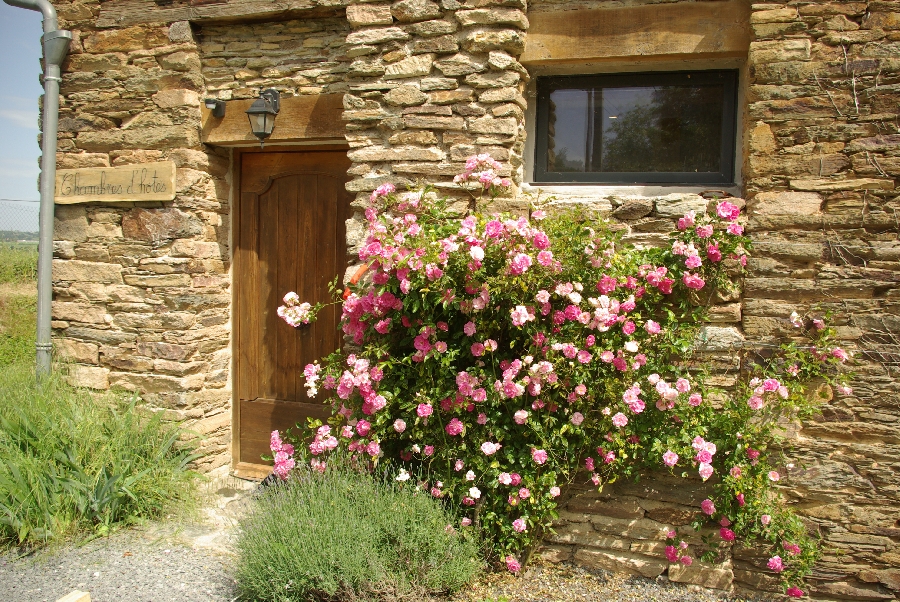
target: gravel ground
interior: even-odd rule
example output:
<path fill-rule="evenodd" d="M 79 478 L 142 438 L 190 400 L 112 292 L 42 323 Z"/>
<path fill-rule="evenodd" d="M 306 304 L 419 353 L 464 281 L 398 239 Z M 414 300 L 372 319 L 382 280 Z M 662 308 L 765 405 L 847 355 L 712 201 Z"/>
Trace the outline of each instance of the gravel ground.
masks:
<path fill-rule="evenodd" d="M 650 579 L 596 569 L 588 569 L 564 563 L 554 564 L 537 560 L 519 578 L 504 572 L 485 576 L 470 588 L 453 597 L 450 602 L 663 602 L 762 602 L 767 599 L 729 594 L 724 592 L 671 582 L 665 577 Z"/>
<path fill-rule="evenodd" d="M 4 599 L 19 602 L 52 602 L 74 590 L 90 592 L 92 602 L 150 602 L 162 601 L 209 602 L 232 601 L 237 596 L 233 580 L 228 577 L 229 557 L 216 550 L 170 543 L 164 540 L 153 540 L 144 533 L 129 531 L 93 541 L 81 547 L 68 547 L 19 559 L 8 555 L 0 558 L 0 590 Z"/>
<path fill-rule="evenodd" d="M 74 590 L 90 592 L 92 602 L 233 602 L 237 600 L 237 591 L 230 570 L 233 565 L 233 553 L 230 544 L 238 518 L 243 512 L 254 484 L 225 476 L 214 479 L 208 488 L 206 504 L 198 520 L 154 524 L 125 531 L 81 545 L 71 545 L 22 557 L 0 553 L 0 599 L 18 602 L 53 602 Z M 762 602 L 763 598 L 730 595 L 719 591 L 669 582 L 664 576 L 654 580 L 538 560 L 518 578 L 506 572 L 486 575 L 447 602 Z"/>

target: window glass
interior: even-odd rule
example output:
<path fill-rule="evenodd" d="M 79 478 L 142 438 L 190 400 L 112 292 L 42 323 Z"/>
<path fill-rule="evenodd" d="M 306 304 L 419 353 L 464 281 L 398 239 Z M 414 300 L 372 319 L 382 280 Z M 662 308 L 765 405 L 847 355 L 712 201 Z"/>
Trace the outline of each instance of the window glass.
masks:
<path fill-rule="evenodd" d="M 699 181 L 720 182 L 733 180 L 734 118 L 736 76 L 735 72 L 693 72 L 689 73 L 546 78 L 539 82 L 536 178 L 540 181 Z"/>

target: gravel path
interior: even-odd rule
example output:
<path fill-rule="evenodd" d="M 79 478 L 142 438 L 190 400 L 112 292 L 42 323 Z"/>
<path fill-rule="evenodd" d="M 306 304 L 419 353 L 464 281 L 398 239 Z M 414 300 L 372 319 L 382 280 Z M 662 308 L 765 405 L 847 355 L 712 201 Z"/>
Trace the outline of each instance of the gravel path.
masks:
<path fill-rule="evenodd" d="M 0 554 L 0 599 L 18 602 L 53 602 L 74 590 L 89 591 L 92 602 L 236 602 L 238 593 L 229 571 L 234 566 L 230 543 L 239 517 L 249 500 L 249 492 L 256 485 L 221 475 L 208 485 L 206 504 L 199 519 L 190 523 L 159 523 L 94 540 L 82 546 L 71 545 L 21 558 Z M 517 578 L 506 572 L 487 575 L 445 602 L 759 602 L 764 598 L 747 597 L 670 582 L 663 576 L 654 580 L 561 564 L 554 564 L 538 561 Z"/>
<path fill-rule="evenodd" d="M 538 560 L 518 578 L 507 573 L 498 573 L 486 576 L 469 588 L 453 597 L 450 602 L 676 602 L 763 602 L 766 598 L 737 595 L 690 585 L 671 582 L 665 577 L 650 579 L 618 573 L 612 573 L 599 569 L 588 569 L 565 563 L 555 564 Z"/>
<path fill-rule="evenodd" d="M 80 547 L 68 547 L 52 552 L 43 552 L 30 557 L 15 559 L 8 555 L 0 559 L 0 590 L 4 599 L 19 602 L 52 602 L 74 590 L 90 591 L 92 602 L 155 602 L 159 601 L 212 602 L 232 601 L 237 595 L 233 580 L 228 577 L 229 557 L 215 550 L 188 546 L 150 538 L 149 534 L 131 531 L 96 540 Z"/>

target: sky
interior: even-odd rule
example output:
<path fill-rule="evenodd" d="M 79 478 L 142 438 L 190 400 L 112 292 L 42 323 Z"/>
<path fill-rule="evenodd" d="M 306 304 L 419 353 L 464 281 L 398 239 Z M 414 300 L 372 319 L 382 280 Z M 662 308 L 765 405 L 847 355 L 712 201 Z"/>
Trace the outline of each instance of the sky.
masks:
<path fill-rule="evenodd" d="M 37 230 L 38 203 L 7 202 L 1 199 L 17 199 L 37 201 L 40 197 L 37 186 L 40 150 L 37 140 L 38 130 L 39 98 L 43 91 L 39 80 L 40 68 L 42 20 L 39 12 L 12 7 L 0 1 L 0 230 Z"/>

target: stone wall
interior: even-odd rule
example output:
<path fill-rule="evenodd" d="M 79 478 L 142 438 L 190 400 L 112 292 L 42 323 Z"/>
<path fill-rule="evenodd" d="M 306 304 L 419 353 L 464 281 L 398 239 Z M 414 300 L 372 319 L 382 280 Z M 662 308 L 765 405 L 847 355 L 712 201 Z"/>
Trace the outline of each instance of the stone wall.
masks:
<path fill-rule="evenodd" d="M 345 40 L 350 27 L 346 18 L 342 15 L 338 17 L 242 24 L 208 25 L 198 28 L 197 37 L 200 43 L 202 71 L 206 87 L 211 96 L 224 100 L 240 98 L 255 98 L 262 87 L 275 87 L 285 96 L 308 94 L 343 93 L 347 90 L 346 76 L 349 60 L 345 53 Z"/>
<path fill-rule="evenodd" d="M 821 415 L 802 431 L 785 493 L 822 537 L 825 555 L 813 574 L 815 597 L 864 600 L 896 599 L 900 590 L 900 402 L 898 395 L 900 242 L 898 235 L 896 180 L 900 173 L 900 131 L 898 117 L 900 81 L 900 2 L 776 2 L 754 5 L 751 19 L 754 35 L 749 57 L 751 71 L 749 145 L 745 182 L 751 209 L 750 229 L 756 242 L 751 276 L 745 282 L 743 327 L 749 340 L 767 342 L 790 333 L 786 319 L 791 311 L 832 312 L 843 343 L 857 351 L 853 395 L 838 395 L 823 405 Z"/>
<path fill-rule="evenodd" d="M 226 452 L 230 425 L 229 346 L 229 152 L 199 143 L 200 99 L 207 93 L 225 99 L 250 97 L 263 85 L 294 94 L 343 91 L 352 191 L 361 210 L 378 184 L 428 181 L 449 194 L 467 155 L 486 151 L 501 160 L 518 193 L 529 178 L 523 167 L 527 71 L 520 63 L 529 24 L 524 0 L 401 0 L 397 2 L 352 2 L 344 14 L 267 23 L 189 24 L 184 22 L 97 29 L 98 1 L 59 2 L 62 24 L 77 34 L 63 77 L 59 167 L 102 166 L 169 158 L 178 165 L 178 195 L 174 203 L 63 206 L 57 209 L 54 322 L 57 353 L 71 362 L 74 382 L 103 389 L 113 385 L 144 392 L 147 399 L 210 434 L 208 450 Z M 900 592 L 899 414 L 897 388 L 900 248 L 895 181 L 899 171 L 900 2 L 776 1 L 752 6 L 742 178 L 756 247 L 743 297 L 726 296 L 706 330 L 709 357 L 718 368 L 735 368 L 733 346 L 764 344 L 791 333 L 786 318 L 793 311 L 833 311 L 844 343 L 857 350 L 855 393 L 828 400 L 821 415 L 800 433 L 785 492 L 813 529 L 823 534 L 826 553 L 813 576 L 814 594 L 819 599 L 888 600 Z M 725 588 L 733 584 L 772 590 L 776 586 L 753 550 L 723 548 L 721 565 L 686 569 L 663 562 L 661 529 L 691 521 L 704 489 L 698 482 L 675 488 L 664 474 L 635 483 L 620 483 L 603 491 L 573 487 L 558 530 L 544 551 L 550 557 Z M 633 243 L 663 244 L 674 218 L 708 201 L 678 188 L 653 195 L 580 187 L 562 195 L 562 202 L 586 204 L 622 223 Z M 534 0 L 530 11 L 667 4 L 656 0 L 564 2 Z M 521 195 L 502 200 L 493 209 L 520 211 L 527 205 Z M 348 228 L 351 246 L 363 232 L 359 214 Z M 209 466 L 227 462 L 227 454 L 211 454 Z"/>
<path fill-rule="evenodd" d="M 144 399 L 204 435 L 202 468 L 211 468 L 227 462 L 230 441 L 229 332 L 229 153 L 199 144 L 200 104 L 204 87 L 197 44 L 187 23 L 100 30 L 93 26 L 100 7 L 98 2 L 57 3 L 62 27 L 73 30 L 74 40 L 62 74 L 58 168 L 125 165 L 167 159 L 176 163 L 176 200 L 170 203 L 125 203 L 58 206 L 56 210 L 53 320 L 55 357 L 71 363 L 68 376 L 73 383 L 97 389 L 115 387 L 141 393 Z"/>

